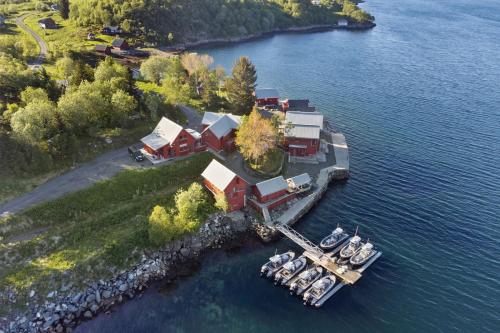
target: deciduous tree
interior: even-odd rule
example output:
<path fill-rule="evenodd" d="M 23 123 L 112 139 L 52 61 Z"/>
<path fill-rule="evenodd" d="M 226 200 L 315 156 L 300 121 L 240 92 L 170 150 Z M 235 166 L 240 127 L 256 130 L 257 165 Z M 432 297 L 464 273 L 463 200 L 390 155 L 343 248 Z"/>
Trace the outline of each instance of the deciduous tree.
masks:
<path fill-rule="evenodd" d="M 236 143 L 238 146 L 241 153 L 245 159 L 255 163 L 262 159 L 268 151 L 276 146 L 276 133 L 271 122 L 261 116 L 258 110 L 254 108 L 250 115 L 243 118 L 243 121 L 236 134 Z"/>

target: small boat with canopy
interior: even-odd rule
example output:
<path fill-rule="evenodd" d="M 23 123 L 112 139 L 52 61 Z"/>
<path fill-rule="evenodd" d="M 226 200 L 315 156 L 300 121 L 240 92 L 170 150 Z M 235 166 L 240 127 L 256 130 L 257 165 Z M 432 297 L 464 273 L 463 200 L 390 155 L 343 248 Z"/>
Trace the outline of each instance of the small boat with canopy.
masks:
<path fill-rule="evenodd" d="M 291 261 L 295 257 L 295 253 L 291 251 L 281 254 L 277 254 L 269 258 L 269 261 L 261 267 L 261 276 L 264 276 L 268 278 L 272 276 L 278 271 L 287 263 Z"/>

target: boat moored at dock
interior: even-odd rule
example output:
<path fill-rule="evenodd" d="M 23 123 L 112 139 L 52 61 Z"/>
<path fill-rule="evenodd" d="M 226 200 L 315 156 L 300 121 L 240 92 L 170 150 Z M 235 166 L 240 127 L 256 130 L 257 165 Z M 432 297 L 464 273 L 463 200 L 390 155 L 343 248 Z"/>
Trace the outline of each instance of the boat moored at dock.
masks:
<path fill-rule="evenodd" d="M 374 256 L 375 256 L 377 252 L 374 248 L 372 243 L 368 242 L 361 246 L 361 247 L 350 259 L 350 263 L 353 267 L 357 267 L 362 265 L 364 264 L 370 259 Z"/>
<path fill-rule="evenodd" d="M 277 254 L 269 258 L 269 261 L 261 267 L 261 273 L 260 271 L 261 276 L 267 277 L 268 278 L 272 276 L 277 272 L 287 263 L 291 261 L 295 257 L 295 253 L 292 251 L 288 251 L 288 252 L 281 254 Z"/>
<path fill-rule="evenodd" d="M 341 244 L 349 238 L 349 236 L 341 227 L 337 226 L 337 227 L 331 234 L 327 236 L 320 242 L 320 246 L 322 249 L 329 250 L 333 249 Z"/>
<path fill-rule="evenodd" d="M 309 305 L 314 306 L 322 299 L 321 305 L 325 300 L 322 300 L 325 297 L 327 297 L 327 295 L 334 287 L 336 281 L 336 277 L 332 274 L 328 274 L 315 282 L 312 285 L 304 294 L 303 298 L 304 302 L 304 305 Z M 327 298 L 331 297 L 332 293 Z"/>
<path fill-rule="evenodd" d="M 300 296 L 303 293 L 316 281 L 321 278 L 324 269 L 320 266 L 315 266 L 311 268 L 306 270 L 299 274 L 298 278 L 290 286 L 290 293 L 295 294 Z"/>
<path fill-rule="evenodd" d="M 307 259 L 303 256 L 300 257 L 285 264 L 281 270 L 275 274 L 275 284 L 285 285 L 294 277 L 298 274 L 306 267 L 307 263 Z"/>
<path fill-rule="evenodd" d="M 338 262 L 339 264 L 348 263 L 350 258 L 362 247 L 361 239 L 359 236 L 355 235 L 349 241 L 349 243 L 340 250 Z"/>

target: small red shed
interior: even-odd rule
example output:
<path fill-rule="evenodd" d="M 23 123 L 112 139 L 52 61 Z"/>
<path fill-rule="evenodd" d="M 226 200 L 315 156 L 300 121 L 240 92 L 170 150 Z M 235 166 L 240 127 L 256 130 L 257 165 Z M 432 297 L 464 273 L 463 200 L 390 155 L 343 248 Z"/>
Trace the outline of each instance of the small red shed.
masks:
<path fill-rule="evenodd" d="M 288 185 L 282 176 L 279 176 L 274 178 L 266 180 L 256 184 L 253 189 L 253 192 L 259 202 L 264 203 L 278 198 L 288 193 Z"/>
<path fill-rule="evenodd" d="M 112 47 L 115 49 L 124 50 L 128 50 L 130 47 L 126 40 L 121 38 L 116 38 L 118 39 L 114 39 L 112 43 Z"/>
<path fill-rule="evenodd" d="M 238 210 L 246 206 L 246 197 L 249 184 L 242 178 L 216 160 L 214 158 L 201 175 L 204 179 L 204 183 L 208 190 L 215 195 L 224 194 L 229 206 L 229 211 L 233 211 Z"/>
<path fill-rule="evenodd" d="M 257 106 L 275 106 L 279 104 L 279 92 L 275 89 L 268 88 L 264 88 L 262 89 L 257 89 L 255 90 L 255 94 L 256 102 Z"/>

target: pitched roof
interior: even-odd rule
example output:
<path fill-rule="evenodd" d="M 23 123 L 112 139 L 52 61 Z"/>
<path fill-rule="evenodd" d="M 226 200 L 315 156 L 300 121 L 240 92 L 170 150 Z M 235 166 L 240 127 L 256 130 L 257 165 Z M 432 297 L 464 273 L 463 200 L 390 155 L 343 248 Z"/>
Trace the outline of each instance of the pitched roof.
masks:
<path fill-rule="evenodd" d="M 162 118 L 152 133 L 141 139 L 142 142 L 155 150 L 173 142 L 182 131 L 183 127 L 165 117 Z"/>
<path fill-rule="evenodd" d="M 231 182 L 237 175 L 235 173 L 216 160 L 214 158 L 201 175 L 204 178 L 219 189 L 219 190 L 224 191 Z"/>
<path fill-rule="evenodd" d="M 294 111 L 290 111 L 286 113 L 285 120 L 286 123 L 291 123 L 294 125 L 302 125 L 317 126 L 323 129 L 323 115 L 318 112 L 308 112 Z"/>
<path fill-rule="evenodd" d="M 289 187 L 282 176 L 277 176 L 279 177 L 272 178 L 256 184 L 256 186 L 260 194 L 263 196 L 278 192 L 284 190 L 285 190 Z"/>
<path fill-rule="evenodd" d="M 309 100 L 307 99 L 288 99 L 286 102 L 288 103 L 288 107 L 291 108 L 307 108 L 309 105 Z"/>
<path fill-rule="evenodd" d="M 312 180 L 311 179 L 308 173 L 304 173 L 290 178 L 286 180 L 289 185 L 297 187 L 311 183 Z"/>
<path fill-rule="evenodd" d="M 204 131 L 210 130 L 218 139 L 226 135 L 232 130 L 238 128 L 241 123 L 241 117 L 231 114 L 214 113 L 210 112 L 205 112 L 202 122 L 203 125 L 209 125 Z"/>
<path fill-rule="evenodd" d="M 41 24 L 55 25 L 55 21 L 51 18 L 50 17 L 48 18 L 41 19 L 37 22 Z"/>
<path fill-rule="evenodd" d="M 110 48 L 109 46 L 101 44 L 95 46 L 95 50 L 99 52 L 104 52 Z"/>
<path fill-rule="evenodd" d="M 260 89 L 256 89 L 255 91 L 255 95 L 257 99 L 277 98 L 279 98 L 279 94 L 278 90 L 270 88 L 264 88 Z"/>
<path fill-rule="evenodd" d="M 123 46 L 126 42 L 125 40 L 121 38 L 117 38 L 112 41 L 112 46 L 115 47 L 119 47 Z"/>
<path fill-rule="evenodd" d="M 187 128 L 186 131 L 192 136 L 196 139 L 200 139 L 201 138 L 201 134 L 197 131 L 193 129 L 189 128 Z"/>
<path fill-rule="evenodd" d="M 320 137 L 320 132 L 321 130 L 319 126 L 299 125 L 295 125 L 291 128 L 286 128 L 285 133 L 285 137 L 303 138 L 310 139 L 319 139 Z"/>

